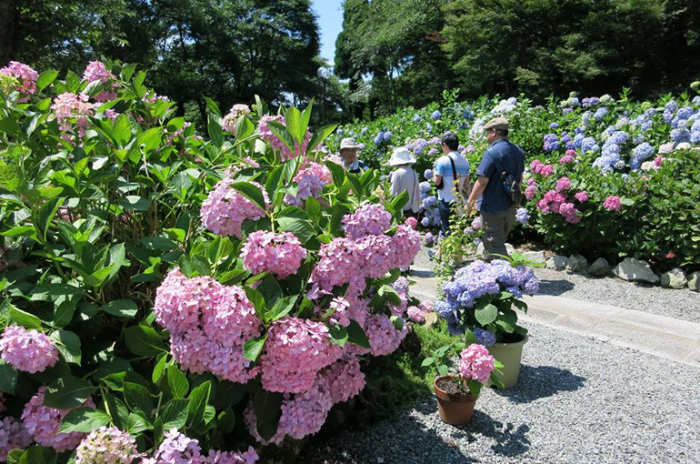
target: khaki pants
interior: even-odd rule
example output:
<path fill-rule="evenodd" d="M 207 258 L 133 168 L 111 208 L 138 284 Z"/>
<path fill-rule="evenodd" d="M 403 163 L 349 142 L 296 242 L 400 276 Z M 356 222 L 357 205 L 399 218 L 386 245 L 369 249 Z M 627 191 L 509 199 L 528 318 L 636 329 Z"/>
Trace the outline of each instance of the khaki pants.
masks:
<path fill-rule="evenodd" d="M 509 256 L 505 245 L 508 235 L 513 227 L 515 219 L 515 204 L 509 208 L 503 211 L 495 212 L 481 212 L 484 231 L 484 243 L 485 253 L 488 258 L 496 258 L 495 254 Z"/>

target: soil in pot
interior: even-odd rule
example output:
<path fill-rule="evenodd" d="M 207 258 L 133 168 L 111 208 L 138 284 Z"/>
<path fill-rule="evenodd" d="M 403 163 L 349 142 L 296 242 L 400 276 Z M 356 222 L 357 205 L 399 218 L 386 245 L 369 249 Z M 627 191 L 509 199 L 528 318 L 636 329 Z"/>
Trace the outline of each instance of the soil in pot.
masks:
<path fill-rule="evenodd" d="M 469 389 L 463 383 L 458 381 L 455 377 L 439 377 L 435 382 L 438 388 L 442 390 L 451 395 L 470 395 Z"/>
<path fill-rule="evenodd" d="M 468 423 L 471 419 L 475 405 L 476 399 L 470 395 L 468 387 L 463 387 L 457 377 L 449 376 L 435 378 L 434 385 L 440 418 L 446 423 L 452 425 L 460 425 Z"/>

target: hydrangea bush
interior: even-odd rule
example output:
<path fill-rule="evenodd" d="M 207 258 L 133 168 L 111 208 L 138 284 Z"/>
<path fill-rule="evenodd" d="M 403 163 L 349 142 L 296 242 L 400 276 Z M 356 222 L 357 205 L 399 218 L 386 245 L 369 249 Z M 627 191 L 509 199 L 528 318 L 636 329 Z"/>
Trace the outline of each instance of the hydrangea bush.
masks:
<path fill-rule="evenodd" d="M 334 127 L 307 128 L 311 109 L 282 108 L 272 115 L 261 100 L 251 106 L 236 104 L 223 116 L 215 102 L 207 100 L 208 119 L 205 135 L 176 114 L 176 104 L 144 86 L 146 75 L 130 64 L 90 62 L 83 73 L 36 72 L 26 65 L 13 62 L 0 70 L 0 290 L 4 293 L 0 323 L 0 393 L 0 458 L 15 462 L 166 463 L 249 464 L 273 454 L 288 443 L 320 431 L 333 405 L 350 400 L 365 387 L 362 359 L 394 352 L 421 311 L 406 312 L 414 303 L 400 270 L 409 267 L 421 244 L 415 222 L 401 218 L 406 196 L 385 201 L 378 193 L 379 173 L 371 170 L 358 175 L 346 173 L 336 159 L 327 157 L 318 149 Z M 393 138 L 383 134 L 382 144 Z"/>

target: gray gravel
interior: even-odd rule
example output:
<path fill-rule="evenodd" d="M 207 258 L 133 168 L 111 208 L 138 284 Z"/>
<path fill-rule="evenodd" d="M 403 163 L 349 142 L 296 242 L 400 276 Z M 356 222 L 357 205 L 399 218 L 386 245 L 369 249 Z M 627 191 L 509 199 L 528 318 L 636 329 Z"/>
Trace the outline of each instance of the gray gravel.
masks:
<path fill-rule="evenodd" d="M 525 347 L 519 383 L 505 393 L 485 388 L 478 400 L 472 422 L 466 426 L 454 427 L 440 422 L 434 397 L 429 396 L 394 419 L 381 422 L 362 432 L 343 432 L 313 452 L 314 460 L 338 463 L 500 463 L 517 462 L 564 463 L 699 463 L 700 456 L 700 370 L 587 337 L 538 325 L 530 325 L 530 340 Z"/>

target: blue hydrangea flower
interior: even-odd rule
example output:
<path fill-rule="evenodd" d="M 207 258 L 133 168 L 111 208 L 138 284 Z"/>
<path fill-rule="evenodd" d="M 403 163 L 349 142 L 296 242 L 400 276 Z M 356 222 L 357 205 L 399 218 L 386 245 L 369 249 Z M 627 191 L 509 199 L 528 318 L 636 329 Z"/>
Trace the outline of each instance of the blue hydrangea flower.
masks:
<path fill-rule="evenodd" d="M 426 193 L 430 191 L 431 189 L 430 183 L 426 181 L 422 181 L 424 182 L 420 182 L 419 187 L 420 191 L 424 193 Z"/>
<path fill-rule="evenodd" d="M 655 152 L 655 150 L 652 145 L 647 142 L 643 142 L 635 147 L 632 152 L 632 157 L 630 161 L 630 165 L 632 170 L 636 170 L 640 168 L 642 163 L 647 159 L 651 157 Z"/>
<path fill-rule="evenodd" d="M 365 135 L 368 130 L 368 128 L 367 127 L 363 127 L 361 130 L 361 135 Z"/>
<path fill-rule="evenodd" d="M 479 328 L 473 329 L 473 331 L 478 343 L 488 348 L 492 346 L 496 343 L 496 338 L 494 334 L 486 330 Z"/>
<path fill-rule="evenodd" d="M 606 107 L 602 107 L 597 109 L 593 116 L 597 121 L 600 121 L 604 116 L 608 114 L 608 110 Z"/>
<path fill-rule="evenodd" d="M 465 119 L 469 120 L 473 119 L 474 115 L 470 109 L 469 108 L 465 108 L 462 113 L 462 117 Z"/>
<path fill-rule="evenodd" d="M 414 123 L 415 121 L 416 123 L 420 121 L 420 116 L 419 114 L 415 114 L 412 119 Z"/>
<path fill-rule="evenodd" d="M 690 141 L 691 143 L 696 144 L 700 143 L 700 131 L 693 131 L 692 133 L 691 131 Z"/>
<path fill-rule="evenodd" d="M 430 123 L 426 123 L 426 128 L 429 132 L 432 131 L 432 125 Z"/>
<path fill-rule="evenodd" d="M 428 180 L 432 179 L 433 177 L 433 171 L 430 169 L 426 169 L 423 174 L 424 178 Z"/>
<path fill-rule="evenodd" d="M 435 110 L 431 115 L 432 119 L 435 120 L 439 119 L 441 116 L 441 112 L 439 110 Z"/>
<path fill-rule="evenodd" d="M 516 210 L 515 216 L 517 221 L 524 225 L 528 223 L 529 219 L 529 214 L 527 209 L 522 207 Z"/>
<path fill-rule="evenodd" d="M 584 137 L 581 143 L 581 149 L 584 153 L 590 150 L 597 151 L 592 149 L 595 145 L 597 147 L 595 139 L 592 137 Z"/>
<path fill-rule="evenodd" d="M 429 217 L 423 217 L 421 221 L 421 225 L 424 227 L 429 227 L 430 223 L 431 222 Z"/>
<path fill-rule="evenodd" d="M 549 125 L 550 129 L 555 129 L 559 127 L 559 124 L 557 122 L 553 122 Z"/>
<path fill-rule="evenodd" d="M 690 140 L 690 132 L 686 129 L 673 129 L 670 134 L 671 140 L 676 143 L 689 142 Z"/>
<path fill-rule="evenodd" d="M 383 137 L 382 137 L 384 141 L 389 141 L 392 137 L 393 135 L 391 131 L 386 131 L 385 133 L 384 131 Z"/>

